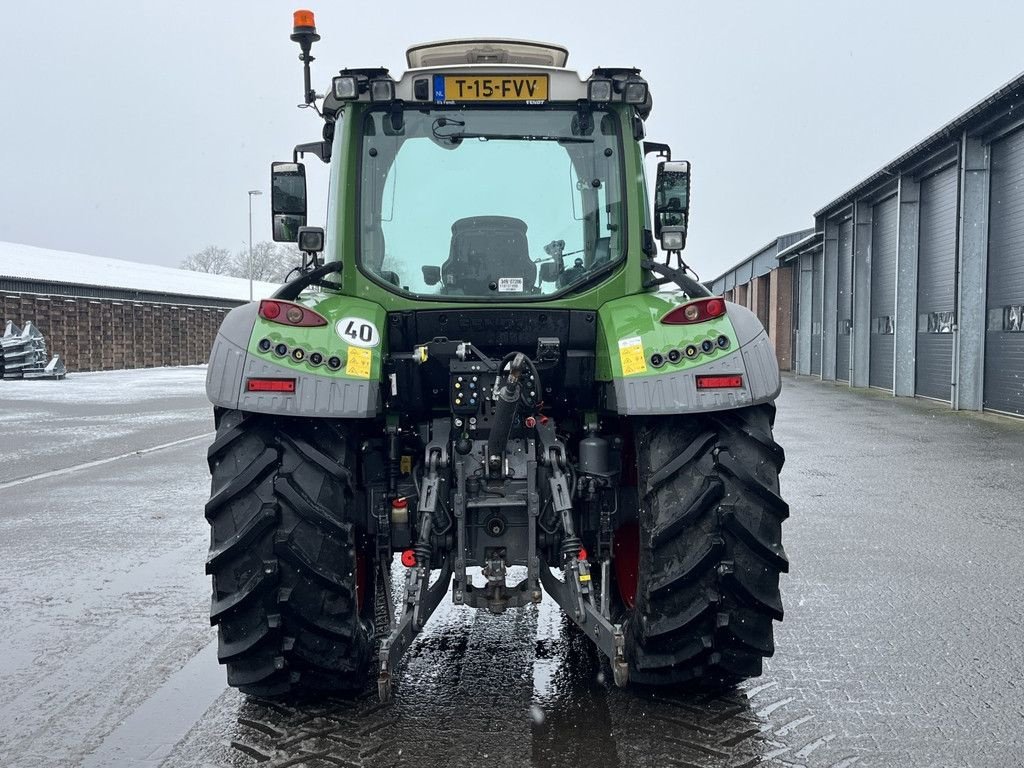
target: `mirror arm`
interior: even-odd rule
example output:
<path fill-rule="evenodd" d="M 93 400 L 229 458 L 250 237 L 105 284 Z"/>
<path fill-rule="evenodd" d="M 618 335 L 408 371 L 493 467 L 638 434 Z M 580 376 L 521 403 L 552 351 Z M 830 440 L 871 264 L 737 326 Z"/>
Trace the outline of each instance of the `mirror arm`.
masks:
<path fill-rule="evenodd" d="M 657 142 L 653 142 L 643 141 L 643 148 L 644 156 L 654 153 L 668 161 L 671 161 L 671 148 L 668 144 Z"/>
<path fill-rule="evenodd" d="M 656 262 L 653 258 L 640 260 L 641 267 L 661 277 L 652 278 L 644 281 L 643 285 L 644 289 L 663 285 L 672 282 L 682 287 L 681 280 L 691 280 L 699 283 L 699 278 L 696 274 L 679 256 L 677 251 L 676 253 L 682 268 L 676 268 L 667 263 Z M 690 277 L 687 272 L 693 273 L 694 277 Z"/>
<path fill-rule="evenodd" d="M 320 141 L 301 144 L 296 145 L 293 150 L 293 162 L 299 162 L 300 157 L 304 157 L 305 153 L 311 153 L 318 157 L 323 163 L 329 163 L 331 158 L 331 145 L 326 141 Z"/>
<path fill-rule="evenodd" d="M 343 267 L 342 262 L 336 261 L 326 264 L 311 271 L 282 286 L 270 298 L 285 300 L 292 300 L 298 297 L 301 292 L 310 285 L 319 282 L 321 278 L 334 272 L 341 272 Z"/>

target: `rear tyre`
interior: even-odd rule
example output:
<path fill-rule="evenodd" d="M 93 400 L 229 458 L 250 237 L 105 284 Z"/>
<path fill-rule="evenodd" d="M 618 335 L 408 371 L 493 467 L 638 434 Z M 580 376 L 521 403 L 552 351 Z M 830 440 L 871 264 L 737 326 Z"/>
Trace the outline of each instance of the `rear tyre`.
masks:
<path fill-rule="evenodd" d="M 760 405 L 733 411 L 638 421 L 635 431 L 640 503 L 638 571 L 632 609 L 626 617 L 627 651 L 631 680 L 640 684 L 661 685 L 691 684 L 719 689 L 761 674 L 763 658 L 774 654 L 773 621 L 783 618 L 778 576 L 789 569 L 781 538 L 781 523 L 788 515 L 788 506 L 779 495 L 778 473 L 784 462 L 784 450 L 773 441 L 774 405 Z M 631 593 L 620 584 L 620 594 Z"/>
<path fill-rule="evenodd" d="M 217 434 L 208 454 L 213 489 L 205 512 L 211 527 L 211 546 L 206 568 L 213 581 L 211 620 L 219 629 L 219 660 L 227 666 L 228 683 L 250 694 L 269 697 L 289 694 L 362 689 L 371 665 L 374 615 L 372 551 L 354 513 L 355 454 L 352 430 L 336 423 L 274 417 L 229 410 L 216 412 Z"/>

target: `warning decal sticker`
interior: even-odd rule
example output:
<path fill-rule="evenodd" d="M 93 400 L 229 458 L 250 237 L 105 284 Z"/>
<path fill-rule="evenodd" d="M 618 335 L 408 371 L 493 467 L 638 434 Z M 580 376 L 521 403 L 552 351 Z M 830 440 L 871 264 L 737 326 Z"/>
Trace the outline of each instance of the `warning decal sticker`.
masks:
<path fill-rule="evenodd" d="M 345 371 L 346 375 L 356 378 L 369 379 L 371 373 L 372 353 L 369 349 L 365 349 L 357 347 L 350 347 L 348 351 L 348 357 Z"/>
<path fill-rule="evenodd" d="M 618 341 L 620 361 L 623 375 L 627 376 L 647 372 L 647 366 L 641 336 L 622 338 Z"/>

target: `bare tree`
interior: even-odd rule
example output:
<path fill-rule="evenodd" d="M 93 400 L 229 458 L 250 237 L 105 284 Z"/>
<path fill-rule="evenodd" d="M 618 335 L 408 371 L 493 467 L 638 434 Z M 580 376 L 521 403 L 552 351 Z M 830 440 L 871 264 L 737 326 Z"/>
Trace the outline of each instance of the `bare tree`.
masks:
<path fill-rule="evenodd" d="M 296 246 L 291 244 L 281 244 L 266 241 L 253 244 L 251 262 L 248 246 L 232 255 L 229 250 L 215 246 L 210 246 L 181 260 L 180 268 L 194 271 L 245 278 L 276 283 L 283 283 L 290 272 L 301 264 L 301 254 Z"/>
<path fill-rule="evenodd" d="M 209 246 L 200 251 L 184 258 L 179 265 L 181 269 L 220 275 L 233 274 L 232 256 L 229 250 L 215 246 Z"/>
<path fill-rule="evenodd" d="M 270 282 L 283 282 L 289 272 L 300 264 L 300 255 L 296 247 L 264 241 L 253 244 L 251 259 L 249 249 L 245 248 L 235 254 L 231 274 L 241 277 Z"/>
<path fill-rule="evenodd" d="M 297 245 L 289 243 L 278 243 L 279 261 L 278 260 L 279 270 L 275 277 L 275 282 L 285 282 L 291 272 L 302 264 L 303 258 L 302 252 L 298 249 Z"/>

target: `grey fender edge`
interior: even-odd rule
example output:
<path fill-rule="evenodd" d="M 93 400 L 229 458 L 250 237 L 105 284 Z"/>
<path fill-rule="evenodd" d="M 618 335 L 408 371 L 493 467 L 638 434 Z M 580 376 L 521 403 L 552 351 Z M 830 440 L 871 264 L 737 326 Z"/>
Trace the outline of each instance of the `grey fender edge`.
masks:
<path fill-rule="evenodd" d="M 697 368 L 651 376 L 618 379 L 605 385 L 605 401 L 608 408 L 628 416 L 677 414 L 726 410 L 775 401 L 781 390 L 781 379 L 772 343 L 756 316 L 744 307 L 729 303 L 727 310 L 739 343 L 739 349 Z M 697 390 L 695 375 L 721 375 L 738 374 L 743 376 L 744 387 L 730 390 Z"/>
<path fill-rule="evenodd" d="M 309 374 L 283 367 L 248 353 L 247 349 L 257 315 L 258 305 L 253 303 L 232 309 L 225 318 L 212 347 L 206 381 L 207 397 L 214 406 L 259 413 L 306 417 L 335 418 L 364 418 L 376 416 L 379 404 L 379 384 L 375 381 L 362 381 Z M 251 377 L 269 377 L 286 376 L 296 378 L 296 394 L 287 394 L 244 391 L 244 381 Z"/>

